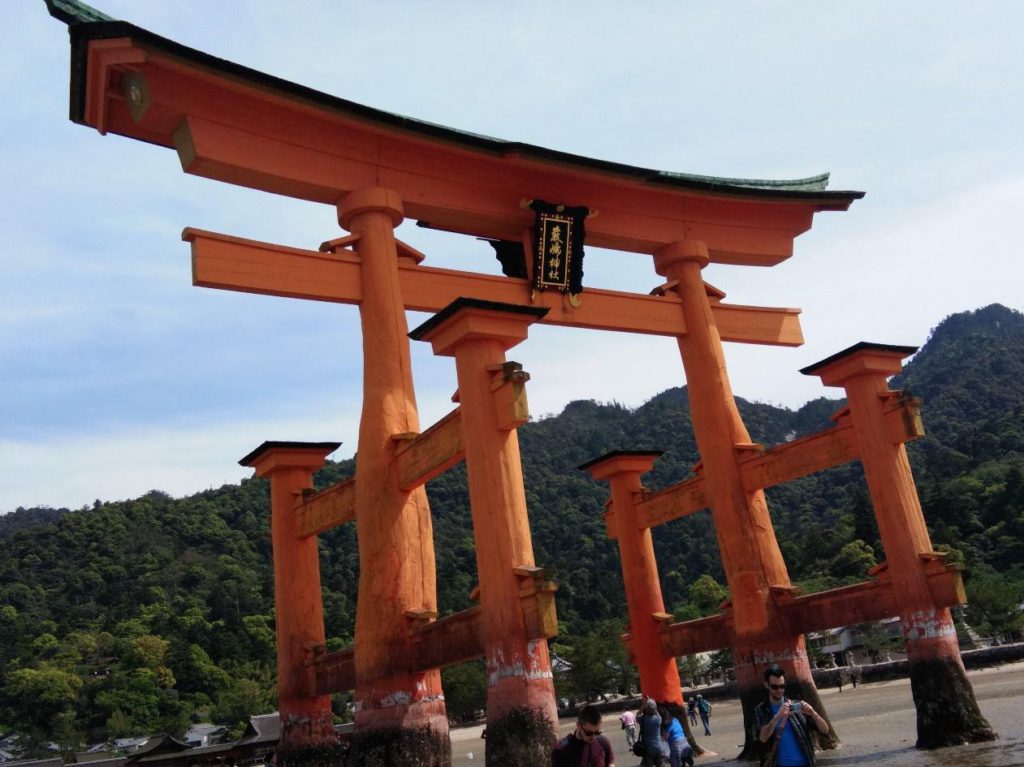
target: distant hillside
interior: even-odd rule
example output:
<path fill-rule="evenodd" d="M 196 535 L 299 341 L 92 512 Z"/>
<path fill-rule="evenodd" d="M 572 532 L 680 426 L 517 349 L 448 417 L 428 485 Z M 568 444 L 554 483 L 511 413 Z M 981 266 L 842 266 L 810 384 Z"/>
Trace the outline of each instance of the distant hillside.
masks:
<path fill-rule="evenodd" d="M 52 734 L 57 721 L 71 739 L 87 734 L 91 740 L 138 732 L 181 731 L 194 711 L 231 724 L 244 714 L 273 710 L 274 636 L 267 482 L 252 479 L 177 500 L 155 491 L 137 499 L 80 511 L 25 509 L 0 519 L 0 729 Z M 1024 315 L 997 305 L 944 319 L 897 382 L 922 398 L 927 438 L 909 447 L 935 543 L 958 549 L 974 572 L 998 571 L 1023 580 L 1024 546 Z M 634 409 L 582 400 L 570 403 L 561 413 L 520 428 L 526 488 L 537 561 L 552 568 L 559 585 L 558 612 L 564 634 L 612 633 L 626 614 L 616 545 L 606 537 L 602 515 L 608 489 L 575 467 L 613 449 L 660 449 L 666 452 L 645 480 L 652 489 L 686 478 L 697 457 L 685 388 L 673 388 Z M 858 580 L 883 556 L 858 463 L 769 490 L 772 515 L 792 577 L 813 589 Z M 705 575 L 723 581 L 711 517 L 706 512 L 657 528 L 654 542 L 667 604 L 680 617 L 695 616 L 717 602 L 693 585 Z M 432 481 L 428 488 L 434 522 L 440 610 L 445 613 L 465 608 L 475 581 L 475 558 L 464 472 L 461 466 Z M 322 581 L 328 634 L 334 648 L 351 641 L 359 566 L 353 525 L 321 536 Z M 753 439 L 770 445 L 825 427 L 839 402 L 820 398 L 795 411 L 741 400 L 739 405 Z M 316 478 L 321 487 L 353 473 L 351 460 L 326 466 Z"/>
<path fill-rule="evenodd" d="M 24 528 L 40 527 L 54 522 L 70 510 L 65 508 L 55 509 L 47 507 L 19 508 L 12 512 L 0 515 L 0 542 L 5 541 L 11 537 L 15 532 Z"/>

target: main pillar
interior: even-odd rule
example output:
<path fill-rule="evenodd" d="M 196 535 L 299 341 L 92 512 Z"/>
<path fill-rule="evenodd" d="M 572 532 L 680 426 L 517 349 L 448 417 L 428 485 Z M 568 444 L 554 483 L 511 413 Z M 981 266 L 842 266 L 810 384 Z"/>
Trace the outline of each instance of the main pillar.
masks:
<path fill-rule="evenodd" d="M 706 243 L 686 239 L 663 248 L 654 254 L 656 272 L 676 282 L 687 331 L 678 341 L 686 377 L 694 435 L 701 457 L 706 488 L 731 599 L 736 637 L 732 655 L 744 713 L 745 745 L 740 757 L 752 757 L 756 750 L 750 734 L 754 707 L 764 696 L 762 672 L 766 666 L 776 662 L 785 670 L 789 695 L 807 700 L 828 720 L 814 683 L 802 634 L 788 626 L 772 598 L 772 590 L 791 589 L 789 576 L 775 536 L 763 490 L 746 491 L 740 475 L 738 458 L 752 443 L 734 400 L 725 364 L 723 349 L 701 270 L 709 261 Z M 839 744 L 834 729 L 818 740 L 823 748 L 832 748 Z"/>
<path fill-rule="evenodd" d="M 518 421 L 509 397 L 500 395 L 509 385 L 505 351 L 526 338 L 528 326 L 548 310 L 460 298 L 413 332 L 414 338 L 431 342 L 435 354 L 455 357 L 464 448 L 477 559 L 483 640 L 488 678 L 486 764 L 504 767 L 534 767 L 549 763 L 558 723 L 548 646 L 544 638 L 531 638 L 522 606 L 524 579 L 535 569 L 516 428 Z"/>
<path fill-rule="evenodd" d="M 451 751 L 439 670 L 415 673 L 410 668 L 409 614 L 436 611 L 435 564 L 431 518 L 424 488 L 406 491 L 399 488 L 394 460 L 394 436 L 420 431 L 412 379 L 407 325 L 398 272 L 398 253 L 393 230 L 403 219 L 402 203 L 397 193 L 379 187 L 350 192 L 338 205 L 339 223 L 359 238 L 355 248 L 361 259 L 362 298 L 359 306 L 362 329 L 364 393 L 356 461 L 356 517 L 361 573 L 359 582 L 354 655 L 356 672 L 355 729 L 350 764 L 398 765 L 450 765 Z"/>
<path fill-rule="evenodd" d="M 860 343 L 801 372 L 820 376 L 825 385 L 845 388 L 858 451 L 871 497 L 902 626 L 908 658 L 913 695 L 917 711 L 918 748 L 930 748 L 996 739 L 995 735 L 979 709 L 960 656 L 955 627 L 948 607 L 937 608 L 930 592 L 926 572 L 928 560 L 935 558 L 904 444 L 890 437 L 884 412 L 885 400 L 893 395 L 885 380 L 901 370 L 901 360 L 917 348 Z"/>
<path fill-rule="evenodd" d="M 295 509 L 304 489 L 313 487 L 312 473 L 322 467 L 327 456 L 339 447 L 337 443 L 266 442 L 240 461 L 240 465 L 254 467 L 257 476 L 270 478 L 271 528 L 274 570 L 279 711 L 281 723 L 279 750 L 281 765 L 301 765 L 323 760 L 323 752 L 336 744 L 330 697 L 313 695 L 308 684 L 308 662 L 316 652 L 325 649 L 325 638 L 317 536 L 299 537 Z"/>
<path fill-rule="evenodd" d="M 655 461 L 662 453 L 658 451 L 615 451 L 579 467 L 597 480 L 609 480 L 622 571 L 630 623 L 630 640 L 639 675 L 642 694 L 672 709 L 684 727 L 688 740 L 696 747 L 683 706 L 681 682 L 675 658 L 664 653 L 659 633 L 659 616 L 666 616 L 650 528 L 642 527 L 637 519 L 636 500 L 643 490 L 641 475 L 651 470 Z"/>

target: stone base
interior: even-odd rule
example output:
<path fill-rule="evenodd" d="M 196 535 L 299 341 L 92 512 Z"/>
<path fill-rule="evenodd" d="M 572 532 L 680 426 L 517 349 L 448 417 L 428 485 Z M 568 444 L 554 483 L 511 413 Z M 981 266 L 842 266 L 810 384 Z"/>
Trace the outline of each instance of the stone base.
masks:
<path fill-rule="evenodd" d="M 998 737 L 980 711 L 972 688 L 961 663 L 956 658 L 930 658 L 913 660 L 909 663 L 912 692 L 917 711 L 917 748 L 928 749 L 994 740 Z"/>
<path fill-rule="evenodd" d="M 451 738 L 428 727 L 416 728 L 389 727 L 355 732 L 345 767 L 451 767 Z"/>
<path fill-rule="evenodd" d="M 535 767 L 550 764 L 552 748 L 558 738 L 558 733 L 554 728 L 550 719 L 542 709 L 524 707 L 509 711 L 496 721 L 488 721 L 486 729 L 486 767 Z"/>

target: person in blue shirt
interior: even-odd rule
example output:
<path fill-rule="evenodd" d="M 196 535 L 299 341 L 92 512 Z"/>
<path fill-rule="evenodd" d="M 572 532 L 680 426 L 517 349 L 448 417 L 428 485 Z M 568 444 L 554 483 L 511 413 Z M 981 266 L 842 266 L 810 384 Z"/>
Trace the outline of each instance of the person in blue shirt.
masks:
<path fill-rule="evenodd" d="M 754 711 L 753 735 L 763 745 L 762 765 L 769 764 L 775 767 L 815 767 L 814 747 L 808 728 L 812 725 L 819 732 L 827 733 L 830 725 L 807 702 L 793 701 L 785 697 L 786 682 L 784 672 L 778 665 L 772 665 L 764 670 L 764 685 L 768 692 L 768 699 L 758 704 Z"/>
<path fill-rule="evenodd" d="M 684 730 L 679 720 L 672 715 L 665 706 L 659 708 L 659 714 L 661 718 L 661 737 L 667 743 L 669 750 L 669 762 L 672 767 L 693 767 L 693 751 L 685 736 Z"/>

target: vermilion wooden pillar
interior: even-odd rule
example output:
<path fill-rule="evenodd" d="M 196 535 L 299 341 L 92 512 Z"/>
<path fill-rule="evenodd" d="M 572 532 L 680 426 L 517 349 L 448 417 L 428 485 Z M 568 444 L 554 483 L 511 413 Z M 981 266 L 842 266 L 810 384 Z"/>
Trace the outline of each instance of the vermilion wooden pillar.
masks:
<path fill-rule="evenodd" d="M 996 737 L 978 707 L 960 656 L 955 628 L 948 607 L 937 608 L 929 589 L 926 567 L 929 560 L 939 556 L 933 551 L 904 444 L 890 436 L 882 406 L 893 393 L 886 384 L 887 378 L 901 371 L 901 360 L 917 348 L 860 343 L 801 372 L 820 376 L 825 385 L 845 388 L 859 454 L 869 489 L 890 576 L 899 609 L 911 673 L 912 690 L 917 710 L 918 747 L 927 748 L 990 740 Z"/>
<path fill-rule="evenodd" d="M 327 456 L 339 447 L 338 443 L 266 442 L 240 461 L 241 465 L 253 467 L 257 476 L 270 478 L 271 518 L 275 595 L 279 709 L 281 722 L 280 750 L 282 765 L 294 760 L 306 763 L 302 750 L 334 745 L 337 740 L 333 725 L 330 696 L 312 696 L 307 678 L 308 660 L 325 647 L 317 536 L 299 537 L 294 508 L 304 489 L 313 487 L 312 473 L 322 467 Z"/>
<path fill-rule="evenodd" d="M 678 339 L 686 377 L 694 433 L 702 462 L 706 488 L 731 599 L 736 637 L 732 655 L 743 706 L 746 738 L 743 756 L 751 752 L 753 745 L 749 734 L 754 704 L 764 696 L 762 671 L 770 663 L 778 663 L 785 671 L 791 692 L 807 700 L 828 719 L 814 683 L 802 634 L 787 627 L 776 608 L 770 591 L 792 587 L 774 532 L 763 491 L 748 492 L 743 485 L 737 460 L 741 452 L 752 445 L 735 403 L 727 373 L 721 341 L 701 270 L 709 261 L 707 247 L 704 242 L 684 240 L 662 248 L 653 255 L 657 272 L 678 283 L 675 289 L 681 298 L 687 333 Z M 839 742 L 833 731 L 821 740 L 824 747 L 833 747 Z"/>
<path fill-rule="evenodd" d="M 696 746 L 685 712 L 680 678 L 675 658 L 664 653 L 659 633 L 659 616 L 667 617 L 660 584 L 650 528 L 641 527 L 637 519 L 635 500 L 642 491 L 641 475 L 650 471 L 661 452 L 640 451 L 636 452 L 616 451 L 579 467 L 597 479 L 609 481 L 630 623 L 630 639 L 643 695 L 653 698 L 676 712 L 690 742 Z"/>
<path fill-rule="evenodd" d="M 550 762 L 550 750 L 557 737 L 557 714 L 547 640 L 529 638 L 522 604 L 524 579 L 535 565 L 528 520 L 516 426 L 520 425 L 502 393 L 507 391 L 505 351 L 526 338 L 528 326 L 548 311 L 544 309 L 460 298 L 412 333 L 415 338 L 431 342 L 435 354 L 455 357 L 473 527 L 476 546 L 483 637 L 488 678 L 486 764 L 507 767 L 536 767 Z"/>
<path fill-rule="evenodd" d="M 435 564 L 431 518 L 423 486 L 407 492 L 399 487 L 393 461 L 395 436 L 420 430 L 412 379 L 407 325 L 398 272 L 398 255 L 393 230 L 403 219 L 402 200 L 390 189 L 371 188 L 350 192 L 338 205 L 339 223 L 360 238 L 354 247 L 360 257 L 362 297 L 359 304 L 364 352 L 364 392 L 356 461 L 356 517 L 361 572 L 359 584 L 354 655 L 356 674 L 355 730 L 352 758 L 355 764 L 396 765 L 449 765 L 452 757 L 439 670 L 416 673 L 408 670 L 410 613 L 436 612 Z"/>
<path fill-rule="evenodd" d="M 639 527 L 636 517 L 634 497 L 642 491 L 641 475 L 649 471 L 660 452 L 615 452 L 579 467 L 599 480 L 609 480 L 630 622 L 630 634 L 643 694 L 660 702 L 682 705 L 681 683 L 675 658 L 665 656 L 658 633 L 657 614 L 665 614 L 665 609 L 653 547 L 651 529 Z"/>

